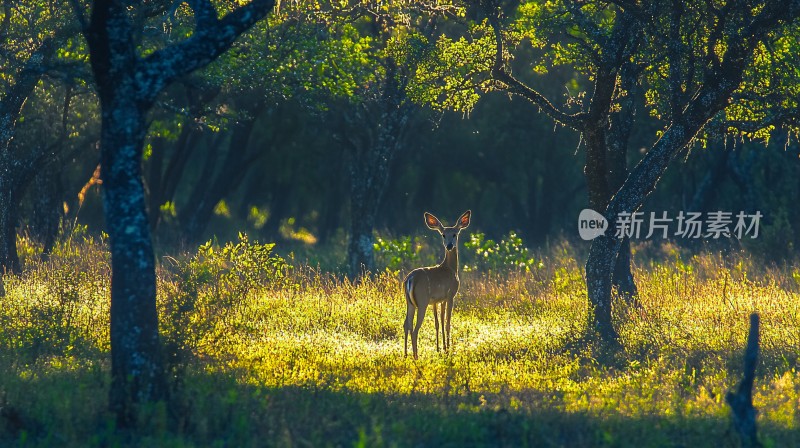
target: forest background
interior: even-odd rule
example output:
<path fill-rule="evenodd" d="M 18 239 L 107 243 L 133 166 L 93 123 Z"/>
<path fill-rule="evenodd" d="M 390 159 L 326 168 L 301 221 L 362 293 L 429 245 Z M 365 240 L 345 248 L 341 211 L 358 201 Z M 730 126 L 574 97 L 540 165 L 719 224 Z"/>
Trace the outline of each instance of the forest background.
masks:
<path fill-rule="evenodd" d="M 492 58 L 491 45 L 461 6 L 445 4 L 440 15 L 429 5 L 388 4 L 381 20 L 398 25 L 391 33 L 368 24 L 367 11 L 313 3 L 271 15 L 210 67 L 179 80 L 159 98 L 152 113 L 142 164 L 150 222 L 157 248 L 188 247 L 210 239 L 232 240 L 240 230 L 262 241 L 277 241 L 283 253 L 294 251 L 337 272 L 355 271 L 341 251 L 323 258 L 326 246 L 341 247 L 353 232 L 353 215 L 368 216 L 373 230 L 387 237 L 422 233 L 421 212 L 431 211 L 449 220 L 470 207 L 476 212 L 473 228 L 497 240 L 513 231 L 533 248 L 566 238 L 588 248 L 577 237 L 577 215 L 589 205 L 584 167 L 587 158 L 580 134 L 556 123 L 524 99 L 492 86 L 484 63 Z M 14 130 L 13 145 L 4 151 L 29 169 L 15 187 L 8 221 L 17 231 L 50 245 L 61 225 L 86 224 L 94 233 L 104 230 L 99 171 L 99 110 L 90 74 L 87 51 L 70 7 L 56 2 L 8 2 L 4 14 L 6 102 L 13 107 L 27 62 L 24 52 L 47 52 L 44 66 L 36 68 Z M 774 123 L 764 122 L 760 132 L 720 132 L 709 125 L 704 135 L 675 158 L 641 211 L 667 212 L 674 218 L 679 211 L 763 213 L 760 236 L 743 244 L 775 261 L 796 255 L 800 210 L 792 205 L 800 193 L 797 139 Z M 560 49 L 577 38 L 555 31 L 545 43 L 522 36 L 513 52 L 514 74 L 557 104 L 575 104 L 592 89 L 591 70 L 576 70 L 576 57 Z M 629 99 L 634 102 L 626 165 L 633 168 L 665 121 L 659 104 L 643 88 Z M 140 45 L 155 47 L 188 36 L 191 10 L 165 2 L 161 10 L 153 10 Z M 402 125 L 393 131 L 391 151 L 377 149 L 381 126 L 379 108 L 385 99 L 392 63 L 403 81 L 395 97 L 403 112 Z M 382 170 L 370 187 L 377 198 L 360 198 L 359 188 Z M 672 238 L 681 244 L 697 248 L 710 242 Z M 741 247 L 734 238 L 716 246 Z M 373 161 L 363 154 L 380 153 Z"/>
<path fill-rule="evenodd" d="M 705 444 L 724 431 L 724 395 L 738 379 L 747 313 L 759 313 L 764 320 L 762 382 L 755 390 L 768 444 L 795 443 L 797 435 L 797 322 L 800 150 L 797 142 L 800 89 L 800 1 L 615 2 L 565 1 L 211 2 L 5 1 L 2 5 L 2 100 L 0 104 L 0 242 L 3 366 L 0 372 L 2 439 L 48 445 L 54 437 L 76 445 L 93 433 L 93 444 L 137 443 L 155 428 L 158 442 L 247 443 L 307 436 L 310 440 L 383 444 L 411 439 L 509 444 L 530 443 L 545 437 L 552 444 Z M 438 238 L 421 226 L 422 211 L 432 211 L 447 223 L 468 208 L 473 216 L 462 243 L 464 283 L 456 313 L 456 352 L 441 357 L 428 349 L 420 365 L 399 357 L 398 281 L 409 269 L 438 259 Z M 579 212 L 590 207 L 609 220 L 638 210 L 643 217 L 722 212 L 760 217 L 758 235 L 629 237 L 608 232 L 589 243 L 579 238 Z M 281 419 L 285 412 L 301 416 L 320 390 L 328 394 L 316 417 L 345 416 L 320 427 Z M 758 336 L 755 314 L 741 393 L 750 403 Z M 438 423 L 416 432 L 404 409 L 421 402 Z M 378 406 L 387 420 L 362 421 Z M 52 405 L 64 391 L 75 392 L 56 409 Z M 196 403 L 200 390 L 219 392 Z M 745 443 L 759 440 L 736 427 Z M 447 422 L 453 414 L 472 429 Z M 240 393 L 254 398 L 241 407 Z"/>

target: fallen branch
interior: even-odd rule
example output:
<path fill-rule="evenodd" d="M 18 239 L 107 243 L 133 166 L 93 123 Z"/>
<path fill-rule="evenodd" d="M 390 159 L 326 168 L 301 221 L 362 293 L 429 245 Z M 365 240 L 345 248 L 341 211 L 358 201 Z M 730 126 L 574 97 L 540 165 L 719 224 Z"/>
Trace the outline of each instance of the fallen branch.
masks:
<path fill-rule="evenodd" d="M 752 403 L 752 391 L 759 351 L 759 315 L 754 313 L 750 315 L 750 327 L 744 359 L 744 369 L 743 378 L 736 391 L 727 392 L 726 399 L 732 411 L 732 423 L 740 438 L 743 447 L 761 447 L 757 435 L 756 417 L 757 412 Z"/>

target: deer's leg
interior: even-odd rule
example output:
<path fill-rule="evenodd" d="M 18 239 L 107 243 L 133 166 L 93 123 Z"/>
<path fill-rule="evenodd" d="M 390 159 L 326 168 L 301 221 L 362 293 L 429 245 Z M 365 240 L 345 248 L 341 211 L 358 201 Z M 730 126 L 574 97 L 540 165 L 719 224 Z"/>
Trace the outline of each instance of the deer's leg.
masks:
<path fill-rule="evenodd" d="M 417 320 L 411 335 L 412 341 L 412 349 L 414 358 L 418 360 L 418 334 L 421 326 L 423 322 L 427 306 L 427 304 L 420 304 L 417 309 Z"/>
<path fill-rule="evenodd" d="M 446 343 L 448 348 L 451 348 L 451 339 L 450 328 L 451 318 L 454 302 L 453 297 L 446 302 L 447 309 L 446 318 L 446 334 L 445 338 L 447 342 Z M 444 318 L 444 310 L 445 304 L 443 304 L 443 320 Z M 444 328 L 444 323 L 443 326 Z"/>
<path fill-rule="evenodd" d="M 436 339 L 436 349 L 438 353 L 439 351 L 439 322 L 437 310 L 438 306 L 439 305 L 435 304 L 433 306 L 434 319 L 435 323 Z"/>
<path fill-rule="evenodd" d="M 442 304 L 437 304 L 435 308 L 440 306 L 441 310 L 441 328 L 443 343 L 443 347 L 445 352 L 447 352 L 449 344 L 446 337 L 445 328 L 445 319 L 446 313 L 445 302 L 440 303 Z"/>
<path fill-rule="evenodd" d="M 404 348 L 404 356 L 407 356 L 408 338 L 412 331 L 413 327 L 413 320 L 415 308 L 411 302 L 407 299 L 407 311 L 405 320 L 404 325 L 404 333 L 405 337 Z"/>

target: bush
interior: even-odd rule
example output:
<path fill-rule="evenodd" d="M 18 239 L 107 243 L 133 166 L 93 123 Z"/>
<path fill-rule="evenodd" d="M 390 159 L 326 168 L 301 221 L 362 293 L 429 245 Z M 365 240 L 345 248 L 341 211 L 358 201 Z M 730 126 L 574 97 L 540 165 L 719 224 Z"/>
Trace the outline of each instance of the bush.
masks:
<path fill-rule="evenodd" d="M 491 239 L 486 239 L 485 234 L 478 232 L 471 233 L 468 241 L 464 243 L 467 255 L 467 262 L 464 267 L 464 271 L 477 271 L 496 272 L 512 270 L 519 270 L 527 272 L 543 267 L 542 261 L 537 263 L 530 253 L 529 249 L 525 247 L 522 240 L 515 232 L 511 231 L 505 238 L 497 242 Z"/>
<path fill-rule="evenodd" d="M 275 244 L 262 244 L 249 241 L 246 234 L 240 233 L 238 243 L 227 242 L 222 248 L 210 241 L 199 247 L 197 253 L 184 260 L 170 258 L 174 267 L 161 275 L 166 277 L 160 283 L 165 289 L 162 307 L 162 328 L 169 370 L 178 380 L 191 354 L 204 347 L 214 347 L 218 341 L 237 331 L 236 311 L 245 303 L 252 292 L 269 288 L 282 288 L 290 286 L 287 275 L 291 268 L 283 258 L 273 253 Z"/>
<path fill-rule="evenodd" d="M 396 272 L 402 269 L 407 269 L 419 265 L 419 256 L 422 246 L 415 240 L 414 243 L 409 235 L 398 239 L 385 239 L 378 237 L 373 247 L 376 257 L 376 261 L 379 266 L 384 266 L 388 271 Z"/>
<path fill-rule="evenodd" d="M 24 240 L 23 250 L 29 255 L 24 263 L 25 269 L 21 275 L 5 275 L 3 279 L 7 293 L 0 298 L 0 352 L 9 351 L 19 354 L 28 362 L 33 363 L 40 359 L 81 356 L 108 348 L 108 292 L 110 288 L 110 258 L 106 245 L 83 232 L 58 243 L 54 249 L 55 256 L 48 261 L 40 260 L 35 246 L 28 240 Z"/>

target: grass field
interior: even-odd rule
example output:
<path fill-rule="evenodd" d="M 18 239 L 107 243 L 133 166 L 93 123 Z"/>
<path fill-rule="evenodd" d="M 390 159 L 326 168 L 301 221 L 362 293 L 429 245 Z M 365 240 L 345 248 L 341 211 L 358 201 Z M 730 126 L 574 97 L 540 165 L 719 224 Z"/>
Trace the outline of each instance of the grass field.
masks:
<path fill-rule="evenodd" d="M 173 394 L 171 402 L 154 405 L 144 413 L 138 434 L 117 432 L 106 406 L 110 371 L 108 350 L 109 260 L 103 243 L 82 235 L 60 245 L 49 262 L 35 262 L 35 247 L 22 241 L 28 268 L 22 277 L 4 277 L 6 295 L 0 299 L 0 446 L 368 446 L 607 446 L 670 447 L 737 446 L 724 396 L 740 380 L 749 313 L 761 313 L 761 354 L 754 393 L 761 442 L 768 447 L 800 446 L 800 381 L 800 269 L 762 266 L 745 255 L 700 254 L 690 257 L 671 247 L 652 257 L 637 256 L 635 274 L 640 291 L 641 309 L 616 302 L 615 315 L 623 349 L 608 351 L 585 337 L 586 297 L 581 265 L 568 245 L 561 245 L 540 256 L 541 266 L 530 271 L 465 272 L 453 315 L 453 352 L 447 355 L 436 352 L 431 314 L 420 332 L 420 360 L 402 357 L 405 305 L 396 273 L 377 275 L 356 284 L 299 264 L 288 268 L 267 247 L 244 242 L 226 249 L 208 246 L 198 253 L 159 259 L 159 303 Z"/>

